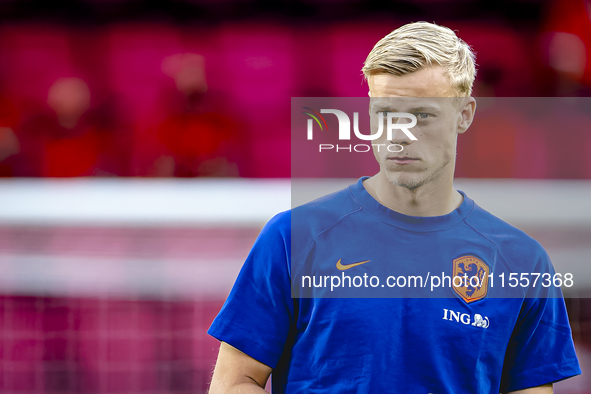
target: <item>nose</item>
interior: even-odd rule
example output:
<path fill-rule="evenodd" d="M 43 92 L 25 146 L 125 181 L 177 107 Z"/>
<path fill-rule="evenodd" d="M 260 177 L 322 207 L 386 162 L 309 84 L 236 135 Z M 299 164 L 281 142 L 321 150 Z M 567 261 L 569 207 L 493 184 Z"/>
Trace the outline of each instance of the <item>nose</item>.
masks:
<path fill-rule="evenodd" d="M 412 122 L 410 118 L 404 117 L 392 117 L 392 125 L 387 127 L 387 138 L 391 144 L 396 144 L 400 145 L 407 146 L 414 142 L 414 141 L 411 137 L 410 129 Z M 404 127 L 405 124 L 408 124 L 408 127 Z"/>

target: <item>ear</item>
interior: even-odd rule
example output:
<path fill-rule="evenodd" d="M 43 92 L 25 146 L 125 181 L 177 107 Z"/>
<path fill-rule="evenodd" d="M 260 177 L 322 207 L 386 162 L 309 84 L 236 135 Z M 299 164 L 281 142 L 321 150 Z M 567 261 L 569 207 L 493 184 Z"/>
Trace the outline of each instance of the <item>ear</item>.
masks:
<path fill-rule="evenodd" d="M 462 134 L 469 128 L 473 121 L 476 109 L 476 100 L 472 97 L 468 97 L 460 102 L 460 110 L 458 114 L 458 123 L 457 130 L 458 134 Z"/>

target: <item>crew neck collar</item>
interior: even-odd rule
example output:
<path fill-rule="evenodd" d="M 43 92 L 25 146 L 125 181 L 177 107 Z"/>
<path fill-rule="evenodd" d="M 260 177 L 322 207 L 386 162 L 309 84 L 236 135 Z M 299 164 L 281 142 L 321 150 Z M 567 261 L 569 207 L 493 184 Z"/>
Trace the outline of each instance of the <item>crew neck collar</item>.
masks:
<path fill-rule="evenodd" d="M 353 196 L 362 207 L 378 219 L 391 225 L 410 230 L 417 231 L 436 231 L 448 229 L 460 223 L 470 214 L 474 207 L 474 203 L 463 191 L 457 190 L 463 197 L 463 201 L 459 207 L 447 215 L 422 217 L 406 215 L 392 210 L 381 204 L 373 197 L 368 192 L 362 183 L 370 177 L 362 177 L 354 184 L 350 186 L 350 190 Z"/>

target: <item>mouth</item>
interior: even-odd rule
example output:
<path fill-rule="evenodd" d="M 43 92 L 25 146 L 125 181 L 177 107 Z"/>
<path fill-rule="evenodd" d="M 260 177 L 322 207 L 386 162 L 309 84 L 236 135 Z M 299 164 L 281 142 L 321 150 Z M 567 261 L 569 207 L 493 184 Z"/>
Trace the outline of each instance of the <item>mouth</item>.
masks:
<path fill-rule="evenodd" d="M 419 160 L 418 158 L 404 157 L 391 157 L 386 160 L 388 160 L 400 165 L 404 165 L 411 164 Z"/>

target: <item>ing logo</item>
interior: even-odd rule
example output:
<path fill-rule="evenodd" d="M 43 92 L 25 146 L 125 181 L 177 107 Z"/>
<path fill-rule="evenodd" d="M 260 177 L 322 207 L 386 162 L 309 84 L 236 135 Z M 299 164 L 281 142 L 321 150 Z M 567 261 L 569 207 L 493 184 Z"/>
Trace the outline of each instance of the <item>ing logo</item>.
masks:
<path fill-rule="evenodd" d="M 467 313 L 462 313 L 447 309 L 443 309 L 443 320 L 454 321 L 466 325 L 470 325 L 475 327 L 486 328 L 490 327 L 490 321 L 488 317 L 482 315 L 477 313 L 472 317 Z"/>

